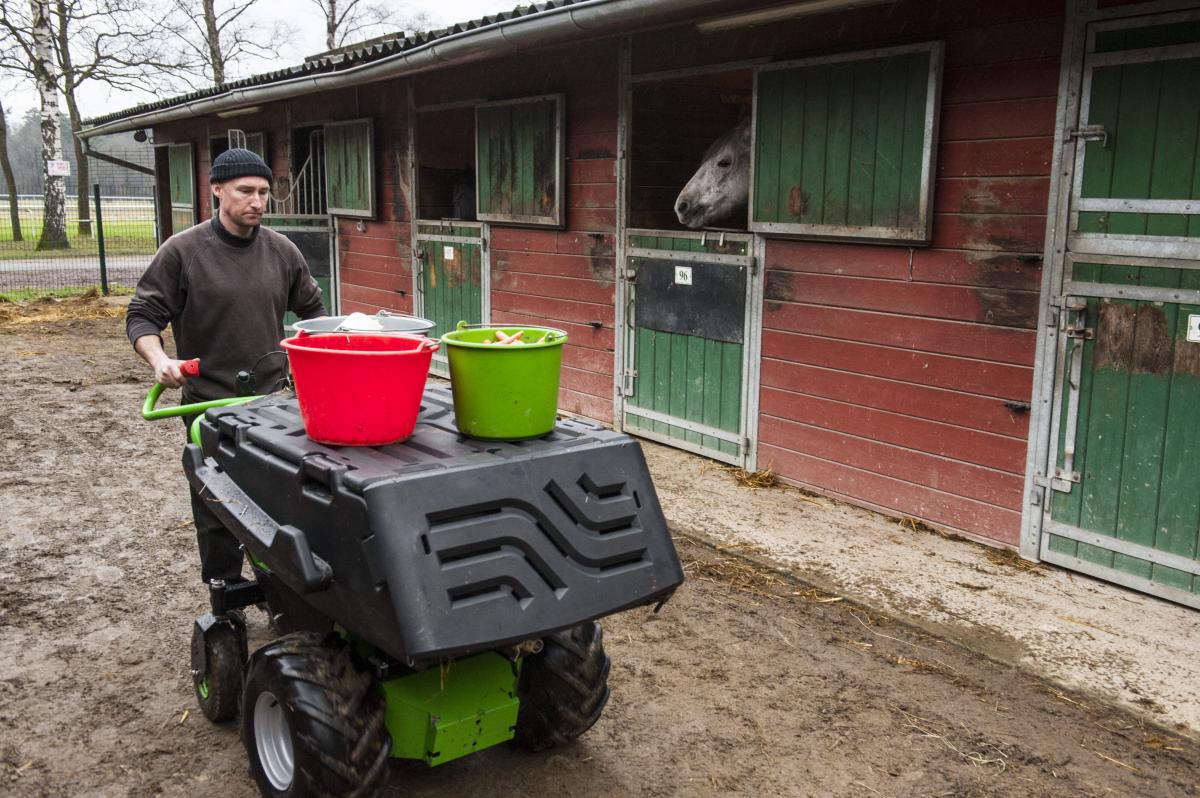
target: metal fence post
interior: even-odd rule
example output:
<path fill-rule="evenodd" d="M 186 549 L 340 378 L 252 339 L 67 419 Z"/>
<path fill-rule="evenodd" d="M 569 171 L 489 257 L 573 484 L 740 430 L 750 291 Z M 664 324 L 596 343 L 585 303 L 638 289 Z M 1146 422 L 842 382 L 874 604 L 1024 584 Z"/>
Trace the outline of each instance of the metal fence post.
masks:
<path fill-rule="evenodd" d="M 101 290 L 104 296 L 109 296 L 109 289 L 107 276 L 104 229 L 101 205 L 101 185 L 95 182 L 94 187 L 95 222 L 98 248 Z"/>

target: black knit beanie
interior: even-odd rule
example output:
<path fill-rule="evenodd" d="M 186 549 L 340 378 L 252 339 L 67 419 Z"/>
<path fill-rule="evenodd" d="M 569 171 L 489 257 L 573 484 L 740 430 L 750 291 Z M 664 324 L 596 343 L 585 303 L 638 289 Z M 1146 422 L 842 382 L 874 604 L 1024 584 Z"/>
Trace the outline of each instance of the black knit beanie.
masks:
<path fill-rule="evenodd" d="M 250 176 L 262 177 L 270 181 L 274 175 L 271 170 L 260 156 L 249 150 L 242 148 L 232 148 L 221 153 L 212 162 L 209 179 L 211 183 L 222 182 L 239 177 Z"/>

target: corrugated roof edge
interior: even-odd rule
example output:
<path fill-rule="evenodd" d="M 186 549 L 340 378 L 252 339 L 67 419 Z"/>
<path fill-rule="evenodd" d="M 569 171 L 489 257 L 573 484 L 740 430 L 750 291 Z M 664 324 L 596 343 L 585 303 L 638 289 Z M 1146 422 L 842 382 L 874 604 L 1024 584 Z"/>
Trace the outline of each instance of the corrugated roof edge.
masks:
<path fill-rule="evenodd" d="M 324 54 L 300 64 L 149 103 L 143 104 L 107 115 L 83 120 L 84 127 L 89 128 L 219 95 L 232 90 L 263 85 L 303 75 L 330 73 L 418 48 L 439 40 L 504 21 L 533 16 L 592 0 L 552 0 L 547 2 L 518 6 L 514 9 L 455 24 L 441 29 L 414 33 L 403 38 L 397 38 Z"/>

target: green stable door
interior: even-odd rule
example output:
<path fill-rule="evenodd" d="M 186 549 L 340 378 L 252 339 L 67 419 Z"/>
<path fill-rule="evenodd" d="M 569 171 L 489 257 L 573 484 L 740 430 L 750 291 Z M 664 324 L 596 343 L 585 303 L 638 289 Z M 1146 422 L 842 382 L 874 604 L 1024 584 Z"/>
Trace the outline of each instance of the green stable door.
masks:
<path fill-rule="evenodd" d="M 483 231 L 480 222 L 418 222 L 417 248 L 420 253 L 418 279 L 420 303 L 419 315 L 433 322 L 435 326 L 428 336 L 437 337 L 455 329 L 459 321 L 480 325 L 486 317 L 485 301 L 487 297 L 486 274 L 483 255 Z M 439 350 L 434 356 L 431 370 L 443 376 L 449 376 L 445 350 Z"/>
<path fill-rule="evenodd" d="M 627 311 L 626 315 L 623 423 L 625 431 L 741 466 L 746 464 L 748 441 L 745 415 L 747 300 L 753 264 L 750 236 L 631 231 L 628 240 L 626 267 Z"/>
<path fill-rule="evenodd" d="M 1078 148 L 1061 306 L 1054 471 L 1041 545 L 1043 559 L 1200 608 L 1200 213 L 1200 27 L 1200 17 L 1192 13 L 1148 20 L 1123 20 L 1095 25 L 1084 71 L 1084 99 L 1079 128 L 1084 142 Z"/>

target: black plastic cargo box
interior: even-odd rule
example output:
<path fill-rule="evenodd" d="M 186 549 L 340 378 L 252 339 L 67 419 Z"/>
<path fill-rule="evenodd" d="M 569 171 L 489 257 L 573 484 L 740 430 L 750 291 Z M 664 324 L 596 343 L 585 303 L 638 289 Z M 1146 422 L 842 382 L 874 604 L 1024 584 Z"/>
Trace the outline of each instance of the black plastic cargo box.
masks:
<path fill-rule="evenodd" d="M 184 457 L 184 470 L 251 554 L 316 611 L 400 660 L 416 664 L 516 643 L 631 607 L 665 600 L 684 578 L 639 445 L 630 437 L 583 421 L 561 420 L 550 435 L 531 441 L 507 443 L 476 441 L 457 434 L 449 389 L 427 387 L 414 435 L 404 443 L 378 447 L 333 447 L 311 442 L 305 435 L 294 396 L 271 396 L 247 405 L 210 410 L 201 424 L 202 449 L 189 445 Z"/>

